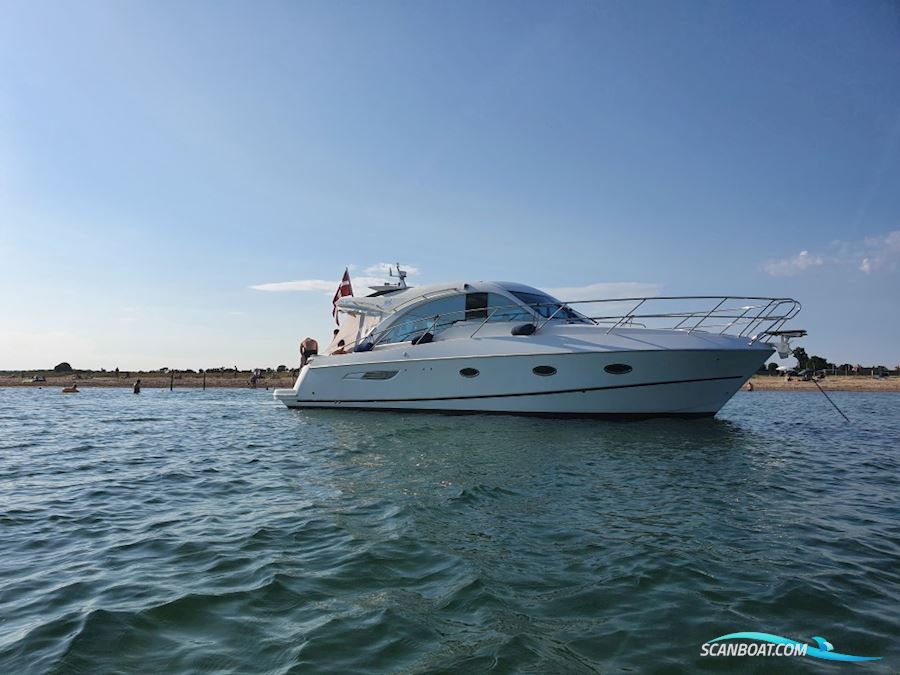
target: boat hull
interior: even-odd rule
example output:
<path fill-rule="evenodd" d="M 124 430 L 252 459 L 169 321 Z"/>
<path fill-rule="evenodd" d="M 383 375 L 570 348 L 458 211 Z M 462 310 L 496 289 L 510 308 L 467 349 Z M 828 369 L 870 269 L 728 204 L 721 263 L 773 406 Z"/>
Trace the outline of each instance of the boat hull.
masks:
<path fill-rule="evenodd" d="M 275 397 L 291 408 L 369 409 L 374 410 L 523 414 L 527 415 L 625 418 L 665 416 L 690 417 L 713 416 L 773 352 L 767 344 L 746 349 L 619 351 L 412 358 L 346 363 L 331 358 L 304 368 L 293 390 L 276 390 Z"/>

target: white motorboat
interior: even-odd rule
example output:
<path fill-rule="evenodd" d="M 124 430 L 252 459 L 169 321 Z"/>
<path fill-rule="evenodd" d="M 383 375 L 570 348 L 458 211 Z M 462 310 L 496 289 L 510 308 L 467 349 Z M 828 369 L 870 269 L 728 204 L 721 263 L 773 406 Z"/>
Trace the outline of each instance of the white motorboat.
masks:
<path fill-rule="evenodd" d="M 277 389 L 273 396 L 291 408 L 358 409 L 606 417 L 713 416 L 777 349 L 783 359 L 790 354 L 789 340 L 806 332 L 779 330 L 800 311 L 800 303 L 790 298 L 727 297 L 655 297 L 562 302 L 533 287 L 507 282 L 460 282 L 408 288 L 402 276 L 399 284 L 377 287 L 370 297 L 342 297 L 336 305 L 343 319 L 341 331 L 329 347 L 302 367 L 293 389 Z"/>

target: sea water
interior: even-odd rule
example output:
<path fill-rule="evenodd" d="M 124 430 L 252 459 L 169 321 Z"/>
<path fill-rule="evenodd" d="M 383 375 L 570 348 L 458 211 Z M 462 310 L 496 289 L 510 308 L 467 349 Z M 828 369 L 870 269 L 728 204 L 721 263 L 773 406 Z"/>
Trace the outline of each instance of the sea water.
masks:
<path fill-rule="evenodd" d="M 90 389 L 64 396 L 56 389 L 0 388 L 0 673 L 192 672 L 693 672 L 710 670 L 754 672 L 897 672 L 900 656 L 900 394 L 832 393 L 852 422 L 845 422 L 820 394 L 741 392 L 713 420 L 624 422 L 568 421 L 514 417 L 287 410 L 264 390 L 164 390 Z M 765 632 L 800 640 L 823 635 L 838 652 L 883 658 L 860 666 L 800 658 L 701 657 L 702 643 L 735 630 Z"/>

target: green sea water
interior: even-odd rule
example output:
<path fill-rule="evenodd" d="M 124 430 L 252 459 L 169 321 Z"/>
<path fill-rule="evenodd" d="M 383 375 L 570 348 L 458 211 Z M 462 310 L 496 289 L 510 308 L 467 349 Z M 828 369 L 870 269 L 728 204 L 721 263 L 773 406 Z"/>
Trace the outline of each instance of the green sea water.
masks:
<path fill-rule="evenodd" d="M 622 423 L 505 417 L 287 410 L 262 390 L 157 390 L 91 389 L 66 397 L 54 389 L 0 389 L 0 673 L 220 672 L 225 673 L 379 673 L 898 672 L 900 668 L 900 394 L 832 394 L 853 422 L 845 423 L 819 394 L 739 393 L 714 420 L 664 420 Z M 805 641 L 823 635 L 842 653 L 883 657 L 860 666 L 796 658 L 701 658 L 703 642 L 733 631 L 770 632 Z"/>

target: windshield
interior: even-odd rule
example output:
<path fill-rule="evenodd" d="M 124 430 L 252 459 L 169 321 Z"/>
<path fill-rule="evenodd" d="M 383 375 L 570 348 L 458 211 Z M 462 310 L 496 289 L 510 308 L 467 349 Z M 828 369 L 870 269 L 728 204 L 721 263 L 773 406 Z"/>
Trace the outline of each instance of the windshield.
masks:
<path fill-rule="evenodd" d="M 552 297 L 548 295 L 534 293 L 515 291 L 511 291 L 514 296 L 526 304 L 541 316 L 545 318 L 550 318 L 581 322 L 587 322 L 586 318 Z"/>

